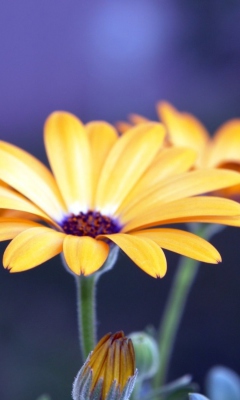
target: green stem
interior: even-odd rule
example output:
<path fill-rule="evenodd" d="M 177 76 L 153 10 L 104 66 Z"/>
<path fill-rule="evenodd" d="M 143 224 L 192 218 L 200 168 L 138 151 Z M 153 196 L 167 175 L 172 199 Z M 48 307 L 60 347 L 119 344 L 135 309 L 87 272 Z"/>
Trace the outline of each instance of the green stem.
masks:
<path fill-rule="evenodd" d="M 200 263 L 195 260 L 187 258 L 182 258 L 176 274 L 174 280 L 168 300 L 164 313 L 161 325 L 159 339 L 160 367 L 154 381 L 154 387 L 161 387 L 165 382 L 167 372 L 174 343 L 176 335 L 181 319 L 186 302 L 188 294 L 193 283 Z"/>
<path fill-rule="evenodd" d="M 161 322 L 159 332 L 159 341 L 160 367 L 154 379 L 154 387 L 157 388 L 162 386 L 165 382 L 167 373 L 176 336 L 184 310 L 188 295 L 196 277 L 200 263 L 199 261 L 188 258 L 182 257 L 174 279 Z M 205 238 L 210 236 L 216 231 L 212 231 L 209 225 L 197 226 L 195 232 L 197 235 Z"/>
<path fill-rule="evenodd" d="M 78 321 L 79 337 L 81 350 L 83 361 L 87 358 L 88 354 L 92 351 L 95 346 L 96 342 L 96 315 L 95 298 L 96 278 L 95 273 L 94 275 L 87 277 L 82 276 L 76 277 L 77 291 L 78 317 Z"/>
<path fill-rule="evenodd" d="M 77 292 L 77 302 L 78 324 L 79 338 L 82 357 L 83 363 L 89 354 L 94 348 L 96 344 L 96 306 L 95 304 L 96 286 L 99 279 L 102 274 L 108 271 L 113 267 L 116 262 L 118 255 L 118 250 L 119 250 L 117 246 L 111 246 L 109 256 L 100 270 L 89 276 L 75 276 L 76 280 Z M 63 259 L 64 264 L 65 266 L 65 262 Z"/>

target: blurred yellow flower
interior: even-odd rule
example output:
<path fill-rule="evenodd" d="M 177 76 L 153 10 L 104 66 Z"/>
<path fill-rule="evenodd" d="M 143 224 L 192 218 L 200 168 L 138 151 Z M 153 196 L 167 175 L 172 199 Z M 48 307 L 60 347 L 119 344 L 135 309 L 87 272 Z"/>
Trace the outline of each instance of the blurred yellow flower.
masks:
<path fill-rule="evenodd" d="M 134 351 L 131 339 L 126 338 L 123 332 L 118 332 L 114 334 L 109 333 L 102 338 L 91 353 L 83 366 L 80 370 L 74 382 L 72 395 L 74 400 L 82 399 L 87 400 L 95 399 L 96 400 L 103 400 L 107 399 L 112 400 L 125 400 L 129 399 L 131 393 L 136 379 L 137 372 L 135 368 L 135 358 Z"/>
<path fill-rule="evenodd" d="M 183 147 L 188 147 L 194 149 L 198 155 L 195 165 L 196 168 L 204 168 L 208 167 L 219 168 L 226 168 L 240 172 L 240 119 L 233 119 L 229 120 L 220 126 L 212 137 L 210 135 L 202 123 L 196 117 L 189 113 L 177 111 L 170 103 L 160 101 L 157 105 L 157 110 L 160 118 L 165 125 L 167 129 L 169 139 L 172 145 Z M 217 193 L 227 197 L 239 198 L 240 194 L 240 185 L 236 185 Z"/>
<path fill-rule="evenodd" d="M 198 155 L 196 162 L 196 166 L 200 168 L 211 167 L 225 167 L 226 164 L 235 163 L 239 166 L 240 164 L 240 119 L 232 119 L 222 124 L 212 138 L 204 126 L 196 117 L 189 113 L 177 111 L 171 104 L 164 102 L 159 102 L 157 105 L 157 109 L 159 116 L 166 127 L 171 144 L 183 147 L 189 147 L 195 150 Z"/>
<path fill-rule="evenodd" d="M 173 146 L 193 149 L 197 155 L 194 168 L 224 168 L 234 170 L 240 172 L 240 119 L 237 118 L 229 120 L 220 126 L 212 137 L 202 123 L 193 114 L 178 111 L 173 105 L 165 101 L 161 101 L 157 103 L 157 113 L 161 122 L 165 125 L 167 132 L 165 143 L 166 146 Z M 129 122 L 118 122 L 116 125 L 120 133 L 124 133 L 133 126 L 145 123 L 150 120 L 137 114 L 129 114 Z M 240 185 L 236 185 L 217 192 L 219 195 L 240 200 Z"/>
<path fill-rule="evenodd" d="M 214 247 L 202 238 L 183 230 L 163 227 L 161 225 L 185 222 L 209 222 L 229 224 L 239 223 L 240 205 L 230 200 L 202 195 L 206 193 L 240 183 L 240 174 L 229 170 L 205 169 L 190 171 L 195 161 L 195 153 L 192 149 L 162 148 L 165 135 L 163 124 L 148 122 L 132 128 L 120 137 L 112 126 L 104 122 L 92 122 L 84 126 L 73 114 L 62 112 L 55 112 L 47 119 L 44 130 L 45 147 L 53 173 L 33 156 L 17 147 L 5 142 L 0 142 L 0 208 L 26 213 L 26 217 L 18 216 L 4 217 L 0 218 L 0 240 L 12 240 L 4 252 L 3 265 L 12 272 L 28 270 L 63 252 L 66 263 L 75 274 L 89 275 L 100 269 L 108 256 L 111 243 L 117 244 L 143 271 L 154 277 L 162 277 L 166 272 L 166 260 L 162 248 L 205 262 L 215 263 L 220 261 L 220 255 Z M 28 218 L 30 212 L 38 221 Z"/>

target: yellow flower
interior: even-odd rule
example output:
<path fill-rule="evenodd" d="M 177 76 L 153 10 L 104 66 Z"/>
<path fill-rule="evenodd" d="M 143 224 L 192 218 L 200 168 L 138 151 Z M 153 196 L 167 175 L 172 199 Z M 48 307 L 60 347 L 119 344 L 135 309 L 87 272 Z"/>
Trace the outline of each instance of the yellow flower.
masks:
<path fill-rule="evenodd" d="M 212 138 L 204 126 L 196 117 L 189 113 L 184 112 L 180 112 L 167 102 L 159 102 L 157 106 L 158 113 L 162 121 L 165 125 L 167 129 L 170 141 L 173 145 L 192 148 L 197 152 L 198 156 L 196 162 L 196 166 L 200 168 L 211 167 L 225 167 L 226 164 L 235 163 L 239 166 L 240 164 L 240 119 L 232 119 L 221 125 Z"/>
<path fill-rule="evenodd" d="M 165 145 L 170 145 L 178 147 L 189 148 L 193 149 L 197 155 L 194 168 L 224 168 L 234 170 L 240 172 L 240 119 L 237 118 L 229 120 L 220 126 L 212 138 L 204 125 L 192 114 L 185 112 L 180 112 L 168 102 L 164 101 L 157 102 L 157 113 L 161 121 L 166 127 L 167 133 Z M 129 114 L 129 122 L 119 122 L 116 124 L 119 132 L 124 133 L 133 126 L 145 123 L 150 120 L 137 114 Z M 239 199 L 240 193 L 240 185 L 236 185 L 217 192 L 217 194 L 225 197 Z"/>
<path fill-rule="evenodd" d="M 98 400 L 103 400 L 107 399 L 112 400 L 125 400 L 129 399 L 131 393 L 136 379 L 137 373 L 135 366 L 135 360 L 134 351 L 131 339 L 126 338 L 123 332 L 118 332 L 114 334 L 109 333 L 102 338 L 91 353 L 83 366 L 80 370 L 74 382 L 72 395 L 74 400 L 89 400 L 93 399 Z"/>
<path fill-rule="evenodd" d="M 191 150 L 173 148 L 161 149 L 165 134 L 163 125 L 149 122 L 130 129 L 125 135 L 119 137 L 112 126 L 104 122 L 93 122 L 84 126 L 74 115 L 63 112 L 55 112 L 47 119 L 44 130 L 45 145 L 52 172 L 34 157 L 17 147 L 5 142 L 0 142 L 0 179 L 10 186 L 0 184 L 0 208 L 26 213 L 26 217 L 18 217 L 0 218 L 0 240 L 12 240 L 4 252 L 3 265 L 12 272 L 28 270 L 63 252 L 66 263 L 75 274 L 89 275 L 100 269 L 108 256 L 111 242 L 120 247 L 140 268 L 153 277 L 162 277 L 166 272 L 166 260 L 162 248 L 205 262 L 215 263 L 220 261 L 220 255 L 212 245 L 193 234 L 180 229 L 161 227 L 161 225 L 189 222 L 210 222 L 230 224 L 240 220 L 240 205 L 230 200 L 202 195 L 202 194 L 240 183 L 239 174 L 232 171 L 216 169 L 204 169 L 188 172 L 194 163 L 195 153 Z"/>

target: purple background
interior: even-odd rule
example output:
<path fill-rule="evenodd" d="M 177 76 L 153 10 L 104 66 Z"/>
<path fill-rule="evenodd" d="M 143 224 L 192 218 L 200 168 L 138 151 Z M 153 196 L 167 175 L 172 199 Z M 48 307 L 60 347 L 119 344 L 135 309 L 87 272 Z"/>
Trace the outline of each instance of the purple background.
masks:
<path fill-rule="evenodd" d="M 71 111 L 85 122 L 95 119 L 103 119 L 112 122 L 125 119 L 130 112 L 140 113 L 150 118 L 156 118 L 155 107 L 156 100 L 167 99 L 181 109 L 195 113 L 212 132 L 227 119 L 240 116 L 240 2 L 236 0 L 175 0 L 67 1 L 59 0 L 23 1 L 9 0 L 0 4 L 0 125 L 1 139 L 14 143 L 46 161 L 42 138 L 42 129 L 45 118 L 53 111 L 59 109 Z M 34 400 L 43 392 L 51 393 L 53 400 L 69 400 L 72 382 L 80 366 L 77 332 L 74 280 L 62 267 L 59 257 L 40 267 L 21 274 L 10 274 L 2 268 L 0 272 L 0 399 Z M 185 373 L 192 373 L 194 378 L 202 384 L 207 370 L 218 362 L 240 371 L 240 350 L 239 346 L 240 326 L 240 293 L 239 289 L 240 273 L 239 230 L 228 228 L 212 240 L 222 254 L 223 262 L 220 266 L 203 265 L 191 295 L 179 334 L 170 375 L 171 380 Z M 154 280 L 143 273 L 123 256 L 114 270 L 101 278 L 98 290 L 98 328 L 100 336 L 107 332 L 122 329 L 127 333 L 144 328 L 149 322 L 157 326 L 175 269 L 178 257 L 167 253 L 169 272 L 164 280 Z M 1 243 L 1 254 L 6 245 Z"/>

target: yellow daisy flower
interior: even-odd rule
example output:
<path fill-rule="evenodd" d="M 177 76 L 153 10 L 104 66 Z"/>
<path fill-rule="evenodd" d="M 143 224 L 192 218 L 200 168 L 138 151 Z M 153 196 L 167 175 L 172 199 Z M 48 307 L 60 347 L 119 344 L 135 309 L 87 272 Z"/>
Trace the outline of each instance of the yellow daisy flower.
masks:
<path fill-rule="evenodd" d="M 202 238 L 180 229 L 161 227 L 163 225 L 185 222 L 210 222 L 230 224 L 240 216 L 240 205 L 230 200 L 202 195 L 202 194 L 240 183 L 240 175 L 232 171 L 216 169 L 204 169 L 188 172 L 194 162 L 195 153 L 191 150 L 179 149 L 161 149 L 165 134 L 163 125 L 149 122 L 130 129 L 125 135 L 119 137 L 112 126 L 104 122 L 93 122 L 84 126 L 74 115 L 64 112 L 55 112 L 47 119 L 44 129 L 44 141 L 52 172 L 33 156 L 17 147 L 5 142 L 0 142 L 0 179 L 10 186 L 0 184 L 0 208 L 27 213 L 25 217 L 0 217 L 0 240 L 12 240 L 6 248 L 3 259 L 3 266 L 13 272 L 23 271 L 34 267 L 63 252 L 66 263 L 73 273 L 88 275 L 99 270 L 108 257 L 111 242 L 118 246 L 144 271 L 154 277 L 162 277 L 166 272 L 166 260 L 162 248 L 205 262 L 215 263 L 220 261 L 220 255 L 214 247 Z M 28 218 L 28 214 L 33 215 L 38 221 Z"/>
<path fill-rule="evenodd" d="M 184 112 L 180 112 L 167 102 L 159 102 L 157 105 L 157 109 L 159 116 L 166 127 L 168 132 L 170 142 L 176 146 L 189 147 L 195 150 L 198 155 L 196 162 L 196 167 L 200 168 L 213 167 L 224 167 L 230 164 L 236 164 L 236 169 L 239 169 L 240 161 L 240 119 L 232 119 L 221 125 L 212 138 L 204 126 L 196 117 L 189 113 Z"/>
<path fill-rule="evenodd" d="M 197 151 L 198 156 L 195 164 L 195 168 L 204 168 L 208 167 L 221 168 L 226 168 L 240 172 L 240 119 L 237 118 L 229 120 L 220 126 L 212 137 L 210 135 L 204 126 L 196 117 L 191 114 L 183 112 L 180 112 L 167 102 L 160 102 L 157 106 L 158 113 L 167 128 L 170 141 L 173 145 L 185 147 L 187 142 L 189 147 Z M 235 185 L 217 192 L 220 195 L 239 200 L 240 192 L 240 185 Z"/>
<path fill-rule="evenodd" d="M 240 118 L 230 119 L 219 127 L 212 137 L 203 124 L 192 114 L 184 112 L 180 112 L 172 105 L 164 100 L 157 103 L 157 113 L 161 122 L 164 124 L 167 130 L 165 145 L 170 145 L 178 147 L 189 148 L 193 149 L 197 155 L 194 168 L 224 168 L 234 170 L 240 172 Z M 129 114 L 129 122 L 119 122 L 116 124 L 119 132 L 124 133 L 133 126 L 145 123 L 150 120 L 137 114 Z M 217 192 L 218 195 L 235 199 L 239 199 L 240 193 L 240 185 L 236 185 Z"/>

